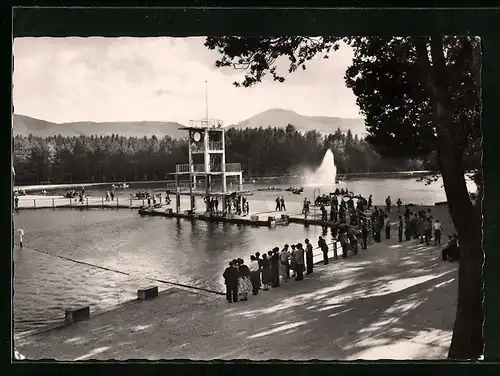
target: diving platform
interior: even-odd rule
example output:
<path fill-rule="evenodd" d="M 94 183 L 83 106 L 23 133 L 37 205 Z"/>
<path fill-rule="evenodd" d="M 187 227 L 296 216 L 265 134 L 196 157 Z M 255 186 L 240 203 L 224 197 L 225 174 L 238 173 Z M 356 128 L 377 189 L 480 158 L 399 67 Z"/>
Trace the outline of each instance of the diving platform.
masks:
<path fill-rule="evenodd" d="M 176 170 L 172 174 L 175 178 L 175 184 L 167 186 L 167 190 L 175 197 L 176 203 L 175 207 L 176 213 L 180 213 L 180 196 L 190 196 L 190 212 L 196 213 L 196 197 L 203 197 L 206 204 L 205 213 L 213 213 L 212 200 L 221 198 L 223 208 L 232 201 L 241 208 L 244 201 L 243 197 L 251 194 L 243 188 L 242 167 L 240 163 L 226 163 L 225 154 L 225 137 L 223 124 L 222 120 L 212 120 L 207 117 L 203 120 L 191 120 L 188 127 L 178 128 L 188 132 L 188 163 L 176 164 Z M 181 178 L 186 181 L 188 176 L 188 182 L 181 182 Z M 232 189 L 234 183 L 237 189 Z"/>
<path fill-rule="evenodd" d="M 227 176 L 238 176 L 242 171 L 240 163 L 230 163 L 226 164 L 220 164 L 211 166 L 207 166 L 204 164 L 192 164 L 191 166 L 188 164 L 180 164 L 176 165 L 176 171 L 173 175 L 189 175 L 189 174 L 201 176 L 205 176 L 206 174 L 215 175 L 220 175 L 224 174 Z"/>

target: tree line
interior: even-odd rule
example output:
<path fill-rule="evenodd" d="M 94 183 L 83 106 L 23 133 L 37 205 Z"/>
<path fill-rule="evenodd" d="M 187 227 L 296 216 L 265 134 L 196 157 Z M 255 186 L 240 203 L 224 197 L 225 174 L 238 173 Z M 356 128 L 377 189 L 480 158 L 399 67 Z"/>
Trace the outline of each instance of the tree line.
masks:
<path fill-rule="evenodd" d="M 153 136 L 149 138 L 125 137 L 118 135 L 104 136 L 84 135 L 71 137 L 55 136 L 43 138 L 31 135 L 27 137 L 17 135 L 14 140 L 14 166 L 16 170 L 16 184 L 35 184 L 43 182 L 61 183 L 70 182 L 75 183 L 86 182 L 160 180 L 168 180 L 173 178 L 169 174 L 175 171 L 176 164 L 188 163 L 188 144 L 186 139 L 173 139 L 168 136 L 161 138 Z M 299 132 L 292 124 L 284 128 L 277 127 L 236 129 L 232 127 L 225 132 L 226 144 L 226 162 L 231 163 L 241 163 L 245 176 L 260 177 L 299 173 L 299 167 L 315 168 L 320 164 L 328 147 L 333 151 L 338 173 L 396 171 L 429 168 L 431 162 L 414 159 L 393 159 L 381 158 L 371 145 L 350 131 L 344 133 L 339 129 L 329 135 L 323 135 L 314 130 L 304 133 Z"/>

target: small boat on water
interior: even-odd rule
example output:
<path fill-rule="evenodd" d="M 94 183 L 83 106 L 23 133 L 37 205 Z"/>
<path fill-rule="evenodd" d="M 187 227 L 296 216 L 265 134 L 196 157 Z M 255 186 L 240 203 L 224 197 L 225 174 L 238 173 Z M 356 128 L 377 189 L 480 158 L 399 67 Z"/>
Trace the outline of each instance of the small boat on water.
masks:
<path fill-rule="evenodd" d="M 285 190 L 282 188 L 271 187 L 267 188 L 258 188 L 257 191 L 281 191 Z"/>
<path fill-rule="evenodd" d="M 117 184 L 112 184 L 112 188 L 117 189 L 125 189 L 129 188 L 129 184 L 125 183 L 121 183 Z"/>
<path fill-rule="evenodd" d="M 339 175 L 341 176 L 337 176 L 335 180 L 335 184 L 343 183 L 346 179 L 346 176 L 345 176 Z"/>

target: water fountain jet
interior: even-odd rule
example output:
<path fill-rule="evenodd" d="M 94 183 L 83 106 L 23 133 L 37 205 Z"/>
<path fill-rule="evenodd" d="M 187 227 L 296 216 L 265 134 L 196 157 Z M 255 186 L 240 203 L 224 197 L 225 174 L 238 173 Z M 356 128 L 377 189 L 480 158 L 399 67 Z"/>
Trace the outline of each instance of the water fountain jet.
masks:
<path fill-rule="evenodd" d="M 334 155 L 331 149 L 328 149 L 325 154 L 321 164 L 317 169 L 311 172 L 305 174 L 306 185 L 311 186 L 335 186 L 336 175 L 337 173 L 337 169 L 334 162 Z"/>

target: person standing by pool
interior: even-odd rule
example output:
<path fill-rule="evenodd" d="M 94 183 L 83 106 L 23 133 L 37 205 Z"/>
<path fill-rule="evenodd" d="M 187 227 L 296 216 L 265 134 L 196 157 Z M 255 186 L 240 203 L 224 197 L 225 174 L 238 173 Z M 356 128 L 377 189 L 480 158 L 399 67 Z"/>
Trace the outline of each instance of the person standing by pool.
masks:
<path fill-rule="evenodd" d="M 411 213 L 410 212 L 406 218 L 405 216 L 405 220 L 404 222 L 405 226 L 404 228 L 405 236 L 405 240 L 408 241 L 411 239 L 411 222 L 409 218 L 410 218 Z"/>
<path fill-rule="evenodd" d="M 262 256 L 262 277 L 263 291 L 267 291 L 269 290 L 269 286 L 271 283 L 271 278 L 270 261 L 267 254 L 264 253 Z M 268 251 L 270 252 L 268 253 L 272 255 L 272 251 Z"/>
<path fill-rule="evenodd" d="M 301 243 L 298 243 L 295 255 L 296 265 L 296 272 L 297 274 L 296 281 L 300 281 L 303 280 L 303 276 L 305 269 L 304 251 L 303 247 Z"/>
<path fill-rule="evenodd" d="M 238 289 L 237 291 L 238 284 L 238 271 L 235 267 L 233 261 L 230 261 L 228 267 L 224 270 L 223 275 L 226 287 L 226 298 L 229 303 L 238 302 Z"/>
<path fill-rule="evenodd" d="M 263 266 L 262 259 L 260 256 L 260 252 L 256 252 L 255 255 L 255 257 L 258 263 L 259 267 L 258 280 L 258 284 L 260 290 L 262 283 L 262 278 Z"/>
<path fill-rule="evenodd" d="M 369 232 L 367 220 L 366 219 L 362 219 L 361 231 L 362 233 L 362 250 L 366 250 L 367 248 L 368 230 Z"/>
<path fill-rule="evenodd" d="M 391 209 L 391 200 L 390 196 L 388 196 L 385 201 L 386 205 L 386 211 L 389 213 Z"/>
<path fill-rule="evenodd" d="M 418 233 L 418 220 L 417 213 L 414 213 L 410 220 L 410 226 L 411 232 L 413 239 L 417 239 L 419 238 Z"/>
<path fill-rule="evenodd" d="M 411 213 L 408 205 L 405 205 L 405 211 L 404 216 L 405 220 L 408 219 L 410 219 Z"/>
<path fill-rule="evenodd" d="M 425 225 L 426 219 L 425 215 L 420 215 L 417 222 L 417 228 L 418 236 L 420 239 L 420 244 L 422 244 L 424 243 L 425 235 Z"/>
<path fill-rule="evenodd" d="M 389 215 L 385 215 L 385 222 L 384 220 L 385 231 L 386 239 L 390 239 L 390 235 L 391 225 L 390 220 L 388 216 Z"/>
<path fill-rule="evenodd" d="M 276 206 L 275 211 L 281 211 L 281 200 L 279 196 L 278 196 L 275 201 L 276 201 Z"/>
<path fill-rule="evenodd" d="M 314 266 L 313 257 L 313 248 L 309 240 L 310 239 L 305 239 L 306 249 L 306 263 L 307 267 L 306 274 L 308 274 L 308 275 L 313 273 L 313 264 Z"/>
<path fill-rule="evenodd" d="M 238 291 L 241 295 L 241 300 L 244 301 L 248 300 L 248 295 L 252 290 L 252 284 L 250 280 L 250 270 L 246 264 L 245 266 L 243 259 L 238 259 L 238 269 L 239 273 L 238 282 Z"/>
<path fill-rule="evenodd" d="M 290 255 L 288 251 L 289 246 L 286 244 L 280 254 L 280 260 L 283 279 L 285 283 L 287 283 L 289 278 L 290 278 L 290 262 L 289 264 L 290 259 Z"/>
<path fill-rule="evenodd" d="M 19 229 L 16 231 L 17 241 L 17 242 L 21 250 L 23 247 L 23 241 L 24 231 L 23 229 Z"/>
<path fill-rule="evenodd" d="M 400 198 L 398 198 L 397 201 L 397 212 L 399 213 L 401 208 L 402 202 Z"/>
<path fill-rule="evenodd" d="M 284 196 L 281 196 L 280 201 L 280 205 L 281 209 L 279 210 L 286 211 L 285 201 Z"/>
<path fill-rule="evenodd" d="M 291 246 L 291 250 L 289 251 L 290 257 L 290 270 L 293 272 L 292 277 L 295 277 L 296 275 L 296 266 L 295 259 L 296 245 L 292 244 Z"/>
<path fill-rule="evenodd" d="M 329 264 L 328 253 L 328 246 L 325 240 L 322 236 L 319 236 L 318 245 L 318 246 L 321 250 L 323 254 L 323 259 L 324 265 Z"/>
<path fill-rule="evenodd" d="M 432 237 L 432 229 L 433 227 L 432 218 L 429 217 L 424 219 L 424 236 L 425 244 L 428 245 Z"/>
<path fill-rule="evenodd" d="M 280 261 L 279 254 L 279 248 L 275 247 L 272 252 L 271 255 L 271 286 L 274 287 L 279 287 L 280 283 L 279 278 L 279 265 Z"/>
<path fill-rule="evenodd" d="M 337 215 L 336 208 L 332 201 L 331 205 L 330 206 L 330 222 L 337 222 Z"/>
<path fill-rule="evenodd" d="M 399 216 L 398 227 L 398 242 L 402 242 L 403 241 L 403 237 L 404 223 L 402 217 L 403 216 Z"/>
<path fill-rule="evenodd" d="M 251 254 L 250 259 L 249 267 L 250 273 L 250 279 L 252 286 L 252 293 L 253 295 L 257 295 L 259 290 L 260 290 L 260 280 L 259 276 L 260 270 L 259 264 L 255 256 Z"/>
<path fill-rule="evenodd" d="M 441 241 L 442 225 L 441 223 L 437 218 L 434 224 L 434 242 L 435 246 L 441 245 Z"/>

